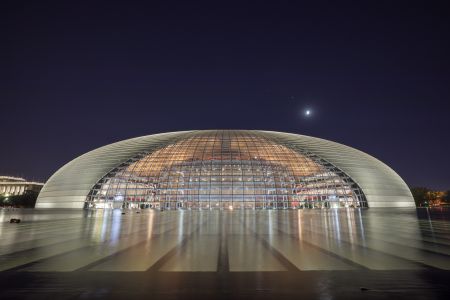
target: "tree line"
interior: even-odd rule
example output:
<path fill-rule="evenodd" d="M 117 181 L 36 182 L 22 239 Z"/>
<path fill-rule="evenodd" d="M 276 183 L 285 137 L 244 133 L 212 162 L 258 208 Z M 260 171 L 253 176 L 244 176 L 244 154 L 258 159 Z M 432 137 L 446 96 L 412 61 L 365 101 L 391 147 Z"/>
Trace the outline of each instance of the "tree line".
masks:
<path fill-rule="evenodd" d="M 438 191 L 434 191 L 428 188 L 424 187 L 414 187 L 410 189 L 415 201 L 416 206 L 419 207 L 445 206 L 450 206 L 450 190 L 444 192 Z"/>
<path fill-rule="evenodd" d="M 0 195 L 0 206 L 3 207 L 7 207 L 28 208 L 34 208 L 39 192 L 31 190 L 26 190 L 23 194 L 19 195 Z"/>

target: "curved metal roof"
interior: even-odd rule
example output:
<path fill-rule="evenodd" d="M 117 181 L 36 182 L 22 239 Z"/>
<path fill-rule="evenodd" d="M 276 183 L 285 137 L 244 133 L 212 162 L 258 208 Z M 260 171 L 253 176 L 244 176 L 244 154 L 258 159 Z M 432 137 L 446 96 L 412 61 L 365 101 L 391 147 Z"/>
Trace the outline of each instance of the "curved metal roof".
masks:
<path fill-rule="evenodd" d="M 36 204 L 36 208 L 82 208 L 89 192 L 97 182 L 112 170 L 123 164 L 142 153 L 149 153 L 188 137 L 209 132 L 216 132 L 216 130 L 200 130 L 165 133 L 134 138 L 107 145 L 91 151 L 76 158 L 65 165 L 52 175 L 41 191 Z M 224 132 L 243 132 L 261 136 L 303 153 L 308 152 L 331 164 L 349 176 L 363 191 L 368 203 L 369 207 L 414 207 L 415 205 L 409 188 L 398 174 L 385 164 L 373 157 L 361 151 L 335 142 L 308 136 L 279 132 L 247 130 L 243 131 L 230 130 Z"/>

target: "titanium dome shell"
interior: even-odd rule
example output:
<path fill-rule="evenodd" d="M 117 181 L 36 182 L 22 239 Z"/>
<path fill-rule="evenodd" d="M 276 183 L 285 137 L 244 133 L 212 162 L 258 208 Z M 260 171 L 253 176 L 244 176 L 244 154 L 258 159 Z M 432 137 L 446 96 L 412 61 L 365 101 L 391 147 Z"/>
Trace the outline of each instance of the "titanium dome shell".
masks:
<path fill-rule="evenodd" d="M 333 142 L 313 137 L 286 133 L 249 130 L 202 130 L 165 133 L 135 138 L 111 144 L 91 151 L 71 161 L 56 172 L 43 187 L 36 204 L 36 208 L 145 208 L 168 209 L 269 209 L 347 207 L 414 207 L 414 201 L 406 184 L 392 169 L 373 157 L 356 149 Z"/>

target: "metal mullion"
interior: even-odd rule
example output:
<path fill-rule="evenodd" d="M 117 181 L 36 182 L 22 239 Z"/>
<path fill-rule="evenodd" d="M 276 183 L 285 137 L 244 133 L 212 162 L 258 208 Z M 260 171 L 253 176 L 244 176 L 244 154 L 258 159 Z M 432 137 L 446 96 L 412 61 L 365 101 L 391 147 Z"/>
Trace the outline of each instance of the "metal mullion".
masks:
<path fill-rule="evenodd" d="M 216 175 L 213 175 L 213 171 L 214 155 L 215 147 L 217 140 L 218 133 L 216 130 L 214 137 L 213 144 L 211 150 L 211 163 L 210 167 L 209 184 L 209 196 L 208 207 L 210 211 L 211 209 L 211 199 L 212 185 L 211 180 L 212 176 L 214 176 Z"/>
<path fill-rule="evenodd" d="M 243 206 L 244 202 L 244 179 L 242 163 L 242 153 L 240 147 L 239 135 L 234 131 L 234 138 L 236 139 L 236 143 L 238 148 L 239 159 L 241 172 L 242 194 L 242 199 L 241 201 Z M 234 196 L 233 194 L 232 202 L 232 206 L 234 209 Z"/>
<path fill-rule="evenodd" d="M 189 200 L 184 200 L 188 202 L 189 202 L 191 198 L 191 173 L 192 171 L 195 152 L 195 150 L 191 152 L 192 156 L 188 159 L 191 160 L 190 165 L 190 167 L 186 167 L 186 171 L 188 171 L 187 176 L 186 174 L 185 179 L 187 178 L 188 182 L 189 197 L 186 197 L 186 194 L 184 198 Z M 183 147 L 187 147 L 188 149 L 187 153 L 189 154 L 190 152 L 192 143 L 195 142 L 195 133 L 188 137 L 188 138 L 181 141 L 180 142 L 180 149 L 183 145 Z M 177 194 L 176 198 L 176 202 L 178 202 L 178 194 Z M 184 158 L 184 163 L 186 163 L 186 159 L 188 158 Z M 178 193 L 178 189 L 177 188 L 177 193 Z M 185 170 L 184 167 L 183 170 Z M 178 188 L 178 183 L 177 186 Z M 185 190 L 184 193 L 186 192 Z"/>
<path fill-rule="evenodd" d="M 140 162 L 142 161 L 142 165 L 140 166 L 141 170 L 139 170 L 136 172 L 136 176 L 139 178 L 140 178 L 142 173 L 143 173 L 143 167 L 145 168 L 147 166 L 149 158 L 152 155 L 148 155 L 143 158 L 142 159 L 135 162 L 135 169 L 139 163 Z M 138 184 L 136 184 L 135 193 L 137 195 L 138 188 Z M 134 168 L 132 172 L 133 173 L 135 173 Z M 140 200 L 139 202 L 139 208 L 140 206 Z"/>
<path fill-rule="evenodd" d="M 255 134 L 257 135 L 251 137 L 254 149 L 256 150 L 257 155 L 257 159 L 259 162 L 261 169 L 262 178 L 264 187 L 263 203 L 261 203 L 264 209 L 265 207 L 266 209 L 267 199 L 267 195 L 268 189 L 266 181 L 267 175 L 267 168 L 265 171 L 265 164 L 263 164 L 263 162 L 261 158 L 260 145 L 263 140 L 262 136 L 258 134 Z M 255 209 L 256 207 L 256 200 L 255 202 Z"/>
<path fill-rule="evenodd" d="M 272 172 L 272 176 L 271 176 L 273 180 L 273 187 L 275 191 L 275 196 L 272 196 L 272 200 L 271 205 L 273 209 L 273 197 L 275 197 L 276 201 L 275 200 L 276 204 L 278 199 L 278 194 L 276 184 L 275 172 L 274 167 L 274 163 L 273 161 L 268 163 L 268 166 Z M 271 155 L 268 154 L 270 153 L 267 148 L 266 145 L 266 144 L 271 141 L 268 139 L 264 139 L 264 143 L 262 147 L 261 148 L 266 157 Z M 268 178 L 268 174 L 267 172 L 267 176 Z M 278 158 L 277 156 L 274 157 Z"/>
<path fill-rule="evenodd" d="M 198 208 L 200 208 L 201 188 L 202 184 L 201 183 L 202 173 L 203 163 L 204 145 L 202 145 L 203 141 L 203 136 L 200 136 L 197 142 L 198 148 L 196 148 L 200 150 L 199 155 L 197 162 L 199 170 L 198 174 L 195 175 L 198 176 L 197 194 L 197 198 L 196 200 Z"/>
<path fill-rule="evenodd" d="M 187 182 L 187 189 L 188 195 L 186 198 L 188 208 L 192 208 L 193 204 L 192 199 L 194 191 L 193 180 L 192 175 L 193 177 L 193 171 L 195 163 L 195 154 L 197 145 L 196 142 L 194 135 L 192 135 L 186 142 L 187 154 L 188 154 L 185 160 L 186 166 L 185 166 Z"/>
<path fill-rule="evenodd" d="M 170 179 L 170 169 L 171 165 L 170 164 L 171 160 L 167 157 L 169 157 L 173 156 L 173 153 L 167 150 L 169 146 L 175 144 L 173 143 L 164 146 L 161 150 L 157 155 L 158 156 L 154 159 L 159 162 L 157 163 L 161 166 L 163 166 L 162 162 L 169 162 L 169 172 L 168 176 Z M 162 177 L 161 176 L 164 171 L 163 167 L 160 167 L 158 178 L 157 182 L 159 186 L 158 189 L 160 193 L 159 196 L 161 197 L 162 195 L 161 182 Z M 167 205 L 166 206 L 167 200 L 167 186 L 165 188 L 164 198 L 163 209 L 165 209 Z M 171 204 L 169 200 L 169 209 Z M 168 183 L 166 180 L 166 186 Z M 160 202 L 160 207 L 161 205 L 161 200 Z M 167 168 L 167 163 L 166 166 Z"/>
<path fill-rule="evenodd" d="M 291 196 L 292 198 L 294 194 L 293 191 L 295 188 L 296 181 L 295 170 L 295 165 L 293 164 L 293 160 L 292 158 L 288 158 L 287 163 L 287 170 L 290 175 L 293 179 L 293 187 L 291 187 Z M 295 152 L 284 145 L 280 145 L 285 148 L 284 152 L 288 152 L 290 151 Z M 289 201 L 289 190 L 287 194 L 288 200 L 287 199 L 288 205 L 288 207 L 291 207 L 292 205 L 291 201 Z M 299 164 L 300 169 L 305 167 L 301 164 Z M 302 159 L 304 159 L 303 155 L 302 157 L 301 155 Z M 286 155 L 289 154 L 291 153 L 286 153 Z"/>
<path fill-rule="evenodd" d="M 254 202 L 253 200 L 254 207 L 252 208 L 256 209 L 256 200 L 257 198 L 255 194 L 256 190 L 254 172 L 255 174 L 254 170 L 251 152 L 249 148 L 248 141 L 245 139 L 243 139 L 243 143 L 245 146 L 246 147 L 249 158 L 250 168 L 252 176 L 253 192 L 253 196 Z M 246 137 L 247 139 L 249 135 L 246 131 Z M 244 201 L 244 210 L 245 208 L 245 199 Z"/>

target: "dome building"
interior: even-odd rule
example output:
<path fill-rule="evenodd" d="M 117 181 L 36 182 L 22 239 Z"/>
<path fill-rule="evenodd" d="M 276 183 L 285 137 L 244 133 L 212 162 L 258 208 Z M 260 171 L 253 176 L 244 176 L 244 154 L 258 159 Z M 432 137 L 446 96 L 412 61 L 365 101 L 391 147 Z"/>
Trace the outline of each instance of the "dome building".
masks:
<path fill-rule="evenodd" d="M 363 152 L 341 144 L 313 137 L 286 133 L 249 130 L 201 130 L 166 133 L 146 136 L 121 141 L 93 150 L 71 161 L 57 171 L 45 184 L 36 203 L 36 208 L 140 208 L 171 209 L 285 209 L 351 207 L 415 207 L 414 202 L 408 187 L 398 174 L 382 162 Z"/>

